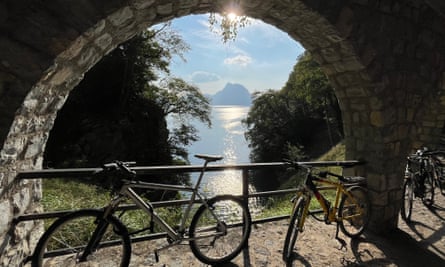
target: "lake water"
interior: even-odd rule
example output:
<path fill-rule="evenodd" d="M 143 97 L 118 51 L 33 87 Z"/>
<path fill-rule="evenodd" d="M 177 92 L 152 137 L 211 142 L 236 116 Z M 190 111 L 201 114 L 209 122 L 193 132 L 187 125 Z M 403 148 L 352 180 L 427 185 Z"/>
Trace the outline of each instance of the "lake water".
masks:
<path fill-rule="evenodd" d="M 233 164 L 250 163 L 249 156 L 250 151 L 246 140 L 244 136 L 245 129 L 241 122 L 247 115 L 250 107 L 238 106 L 212 106 L 211 120 L 212 122 L 212 128 L 207 128 L 203 123 L 196 123 L 195 126 L 199 131 L 200 140 L 194 143 L 188 148 L 189 154 L 189 159 L 192 165 L 198 165 L 203 163 L 203 161 L 193 156 L 196 154 L 207 154 L 220 155 L 225 158 L 221 161 L 209 164 Z M 222 194 L 242 194 L 242 172 L 235 170 L 221 172 L 206 172 L 202 184 L 201 188 L 209 193 L 209 195 Z M 191 176 L 193 183 L 197 178 L 197 173 Z"/>
<path fill-rule="evenodd" d="M 247 142 L 244 136 L 245 130 L 241 122 L 247 115 L 249 111 L 249 107 L 239 106 L 212 106 L 211 120 L 212 122 L 212 128 L 207 128 L 204 124 L 197 122 L 192 122 L 199 132 L 200 140 L 188 147 L 189 157 L 191 165 L 199 165 L 204 164 L 202 160 L 193 156 L 196 154 L 205 154 L 220 155 L 224 157 L 221 161 L 210 163 L 211 164 L 241 164 L 250 162 L 249 158 L 250 150 Z M 225 194 L 242 195 L 242 171 L 238 170 L 229 170 L 221 172 L 206 172 L 201 185 L 201 191 L 205 192 L 208 198 L 216 195 Z M 260 201 L 255 198 L 249 198 L 249 206 L 252 217 L 260 213 L 262 209 Z M 191 173 L 191 183 L 195 183 L 198 177 L 199 173 Z M 249 191 L 254 192 L 257 190 L 251 185 L 249 185 Z"/>

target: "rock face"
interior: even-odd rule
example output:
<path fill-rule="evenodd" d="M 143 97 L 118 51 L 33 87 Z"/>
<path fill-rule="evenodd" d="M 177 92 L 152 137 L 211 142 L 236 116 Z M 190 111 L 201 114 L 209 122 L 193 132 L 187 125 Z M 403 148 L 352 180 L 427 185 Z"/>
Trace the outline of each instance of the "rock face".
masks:
<path fill-rule="evenodd" d="M 252 101 L 251 99 L 251 95 L 247 89 L 241 84 L 237 84 L 227 83 L 222 90 L 217 92 L 216 94 L 212 96 L 212 105 L 231 105 L 250 106 Z"/>

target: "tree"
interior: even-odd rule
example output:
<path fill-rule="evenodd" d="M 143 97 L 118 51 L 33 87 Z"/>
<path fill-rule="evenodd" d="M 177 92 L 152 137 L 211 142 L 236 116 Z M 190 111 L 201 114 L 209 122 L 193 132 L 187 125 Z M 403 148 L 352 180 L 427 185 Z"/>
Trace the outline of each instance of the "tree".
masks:
<path fill-rule="evenodd" d="M 253 104 L 246 118 L 243 122 L 247 129 L 245 134 L 251 148 L 251 160 L 255 162 L 280 161 L 284 158 L 296 160 L 301 160 L 318 156 L 329 149 L 334 143 L 342 138 L 339 130 L 332 134 L 330 129 L 337 129 L 336 125 L 341 119 L 338 104 L 333 90 L 324 74 L 308 53 L 306 53 L 300 57 L 293 70 L 286 85 L 279 91 L 270 90 L 262 93 L 255 93 Z M 255 181 L 259 181 L 256 186 L 269 189 L 279 186 L 286 178 L 280 171 L 269 170 L 256 173 Z M 338 111 L 331 114 L 331 110 Z"/>
<path fill-rule="evenodd" d="M 196 88 L 179 79 L 172 79 L 158 87 L 155 82 L 159 79 L 158 73 L 169 74 L 169 63 L 173 55 L 180 55 L 189 48 L 182 40 L 179 35 L 172 32 L 167 24 L 155 30 L 147 30 L 122 44 L 99 62 L 86 74 L 84 80 L 73 90 L 55 122 L 45 153 L 45 164 L 57 167 L 78 166 L 76 167 L 94 166 L 114 159 L 136 161 L 140 164 L 149 165 L 163 165 L 172 163 L 172 151 L 181 144 L 187 144 L 193 141 L 197 134 L 184 134 L 176 140 L 170 138 L 166 123 L 166 115 L 177 112 L 192 117 L 197 116 L 200 120 L 209 122 L 209 107 L 204 98 Z M 186 123 L 181 131 L 193 133 Z"/>
<path fill-rule="evenodd" d="M 145 90 L 145 97 L 154 100 L 158 106 L 162 109 L 164 117 L 171 116 L 174 121 L 175 125 L 169 137 L 169 141 L 173 154 L 183 159 L 187 159 L 188 154 L 185 147 L 198 140 L 199 140 L 198 131 L 191 123 L 192 119 L 197 119 L 209 127 L 211 127 L 211 122 L 209 116 L 211 109 L 210 104 L 210 100 L 205 97 L 197 87 L 186 83 L 183 79 L 168 77 L 161 82 L 159 87 L 153 87 L 149 90 Z"/>
<path fill-rule="evenodd" d="M 288 94 L 290 99 L 300 99 L 304 105 L 302 107 L 304 112 L 308 114 L 312 117 L 317 117 L 324 118 L 326 125 L 329 129 L 331 125 L 335 126 L 336 132 L 330 134 L 331 144 L 332 146 L 336 138 L 331 135 L 339 135 L 343 138 L 343 132 L 341 115 L 341 111 L 333 89 L 326 76 L 321 69 L 318 63 L 314 61 L 310 53 L 306 52 L 299 57 L 297 64 L 294 67 L 285 86 L 281 90 Z"/>
<path fill-rule="evenodd" d="M 108 161 L 117 160 L 136 161 L 140 164 L 148 164 L 153 165 L 171 162 L 168 140 L 168 132 L 162 111 L 153 100 L 147 99 L 143 95 L 147 83 L 157 79 L 157 71 L 167 71 L 170 52 L 158 44 L 152 37 L 152 32 L 145 32 L 122 44 L 99 62 L 88 72 L 78 86 L 74 88 L 57 118 L 49 139 L 45 153 L 45 163 L 55 167 L 94 167 Z"/>
<path fill-rule="evenodd" d="M 232 4 L 228 9 L 220 14 L 210 13 L 208 19 L 210 26 L 210 30 L 216 33 L 221 36 L 222 43 L 227 43 L 227 42 L 235 40 L 239 29 L 244 27 L 250 24 L 250 19 L 246 16 L 241 14 L 241 9 L 238 5 Z"/>

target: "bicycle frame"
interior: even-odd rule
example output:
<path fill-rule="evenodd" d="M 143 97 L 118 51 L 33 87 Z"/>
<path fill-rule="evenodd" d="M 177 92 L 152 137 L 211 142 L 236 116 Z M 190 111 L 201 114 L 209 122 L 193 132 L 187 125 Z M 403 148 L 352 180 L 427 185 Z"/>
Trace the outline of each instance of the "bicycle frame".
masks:
<path fill-rule="evenodd" d="M 307 203 L 306 202 L 303 218 L 301 222 L 300 229 L 302 229 L 306 218 L 308 214 L 323 213 L 325 214 L 325 222 L 328 223 L 336 222 L 339 220 L 348 219 L 352 217 L 342 218 L 338 218 L 336 215 L 338 211 L 340 202 L 343 196 L 346 195 L 354 199 L 353 195 L 349 193 L 345 186 L 345 183 L 338 181 L 333 181 L 315 176 L 309 173 L 305 180 L 305 184 L 303 190 L 299 190 L 295 198 L 305 195 Z M 310 201 L 314 195 L 322 210 L 320 211 L 309 211 Z M 322 191 L 329 191 L 335 191 L 335 197 L 333 205 L 319 192 Z M 318 182 L 318 185 L 314 184 Z M 359 214 L 353 216 L 359 216 Z M 326 186 L 319 186 L 324 185 Z"/>
<path fill-rule="evenodd" d="M 317 221 L 321 221 L 327 224 L 336 223 L 336 228 L 335 239 L 338 240 L 342 248 L 346 247 L 347 243 L 339 236 L 339 228 L 346 235 L 352 238 L 356 237 L 364 231 L 368 222 L 369 206 L 370 206 L 366 188 L 363 186 L 367 178 L 359 176 L 345 176 L 336 174 L 329 171 L 321 171 L 313 174 L 311 166 L 296 162 L 289 162 L 298 168 L 302 168 L 307 170 L 304 182 L 301 189 L 297 190 L 296 194 L 292 200 L 293 206 L 283 248 L 283 259 L 288 265 L 292 259 L 292 253 L 299 232 L 303 232 L 305 223 L 308 215 L 312 215 Z M 310 203 L 314 195 L 322 210 L 310 210 Z M 335 198 L 330 201 L 320 191 L 335 191 Z M 314 214 L 324 214 L 324 220 Z M 335 180 L 328 179 L 328 175 L 334 177 L 339 180 Z M 350 166 L 346 163 L 343 167 Z M 355 196 L 356 192 L 359 195 Z"/>
<path fill-rule="evenodd" d="M 127 197 L 131 199 L 137 206 L 148 214 L 152 216 L 153 220 L 173 241 L 178 242 L 186 240 L 192 240 L 189 238 L 184 238 L 183 234 L 186 228 L 186 222 L 189 217 L 192 206 L 196 201 L 198 199 L 200 203 L 207 206 L 208 205 L 203 196 L 199 191 L 199 187 L 203 177 L 208 162 L 206 160 L 197 181 L 193 187 L 191 186 L 175 185 L 154 183 L 138 181 L 124 180 L 119 192 L 106 208 L 104 215 L 111 214 L 124 198 Z M 174 230 L 169 224 L 158 215 L 151 204 L 151 203 L 145 201 L 133 190 L 137 188 L 142 189 L 167 190 L 171 191 L 188 192 L 192 193 L 183 216 L 182 217 L 178 230 Z M 217 221 L 220 222 L 216 215 L 212 214 Z M 204 236 L 200 238 L 206 238 Z"/>
<path fill-rule="evenodd" d="M 93 265 L 101 265 L 103 258 L 107 256 L 108 252 L 100 249 L 114 245 L 119 245 L 117 256 L 110 263 L 128 266 L 131 256 L 131 236 L 148 231 L 159 237 L 166 237 L 167 244 L 154 249 L 155 261 L 159 261 L 158 252 L 173 246 L 178 245 L 187 240 L 191 250 L 196 257 L 205 264 L 213 265 L 228 262 L 238 255 L 245 246 L 251 231 L 251 216 L 247 205 L 240 197 L 232 195 L 218 195 L 208 199 L 199 189 L 205 171 L 208 163 L 222 159 L 221 156 L 198 154 L 197 157 L 205 160 L 198 179 L 194 185 L 178 185 L 146 182 L 136 180 L 136 171 L 129 168 L 129 163 L 117 161 L 113 163 L 104 164 L 101 170 L 96 173 L 110 179 L 112 187 L 113 196 L 107 206 L 102 209 L 84 209 L 73 212 L 56 220 L 45 232 L 38 242 L 31 259 L 33 266 L 41 266 L 46 263 L 60 265 L 64 264 L 68 261 L 74 263 L 91 261 Z M 167 219 L 161 218 L 154 209 L 155 205 L 141 195 L 137 189 L 144 190 L 164 190 L 189 193 L 180 212 L 182 217 L 177 228 L 175 224 L 170 226 Z M 125 225 L 126 220 L 122 217 L 127 209 L 121 209 L 124 199 L 135 204 L 135 206 L 150 216 L 149 224 L 134 229 Z M 73 225 L 84 224 L 85 228 L 72 232 Z M 66 255 L 67 257 L 54 259 L 47 262 L 43 258 Z M 145 240 L 146 236 L 136 236 L 136 240 Z M 155 233 L 154 224 L 161 233 Z M 195 204 L 199 205 L 195 212 Z M 226 246 L 228 240 L 230 245 Z"/>

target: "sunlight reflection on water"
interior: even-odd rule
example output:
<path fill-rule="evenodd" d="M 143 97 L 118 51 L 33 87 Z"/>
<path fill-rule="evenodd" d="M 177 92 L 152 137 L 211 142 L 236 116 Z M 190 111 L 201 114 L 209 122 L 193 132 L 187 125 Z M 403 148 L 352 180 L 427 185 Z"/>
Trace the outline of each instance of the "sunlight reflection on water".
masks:
<path fill-rule="evenodd" d="M 221 162 L 217 162 L 213 164 L 236 164 L 249 162 L 249 150 L 247 142 L 244 137 L 244 129 L 241 122 L 247 115 L 249 107 L 235 106 L 212 106 L 212 129 L 197 126 L 201 139 L 189 148 L 190 160 L 193 164 L 202 164 L 202 161 L 196 159 L 192 155 L 201 153 L 206 154 L 212 154 L 221 155 L 225 158 Z M 201 187 L 211 194 L 242 194 L 242 172 L 231 170 L 223 172 L 207 172 Z"/>
<path fill-rule="evenodd" d="M 190 160 L 192 164 L 202 164 L 201 160 L 196 159 L 193 155 L 202 153 L 207 154 L 221 155 L 225 158 L 220 162 L 210 163 L 213 164 L 237 164 L 250 162 L 249 157 L 250 150 L 247 142 L 244 136 L 245 129 L 241 121 L 246 118 L 249 111 L 249 107 L 235 106 L 212 106 L 212 128 L 201 127 L 197 126 L 201 140 L 193 144 L 189 149 Z M 228 170 L 223 172 L 207 172 L 201 185 L 201 189 L 205 192 L 208 197 L 225 194 L 242 195 L 243 187 L 242 171 L 238 170 Z M 249 206 L 252 212 L 256 212 L 258 205 L 255 199 L 249 199 Z M 255 188 L 249 184 L 249 192 L 254 192 Z M 195 182 L 198 176 L 197 174 L 192 176 L 192 181 Z"/>
<path fill-rule="evenodd" d="M 250 162 L 249 157 L 250 152 L 247 141 L 244 136 L 245 129 L 241 121 L 246 117 L 250 107 L 236 106 L 212 106 L 212 127 L 210 130 L 201 124 L 197 123 L 195 125 L 199 131 L 201 139 L 193 144 L 189 148 L 189 152 L 191 164 L 196 165 L 202 164 L 202 160 L 197 159 L 192 155 L 199 154 L 208 154 L 221 155 L 225 158 L 220 162 L 210 163 L 213 164 L 238 164 Z M 236 170 L 229 170 L 222 172 L 207 172 L 201 185 L 202 191 L 206 192 L 209 197 L 214 195 L 227 194 L 242 195 L 242 171 Z M 192 174 L 192 182 L 196 181 L 198 174 Z M 256 190 L 250 184 L 249 190 L 251 192 Z M 250 206 L 255 205 L 255 201 L 251 199 Z"/>

